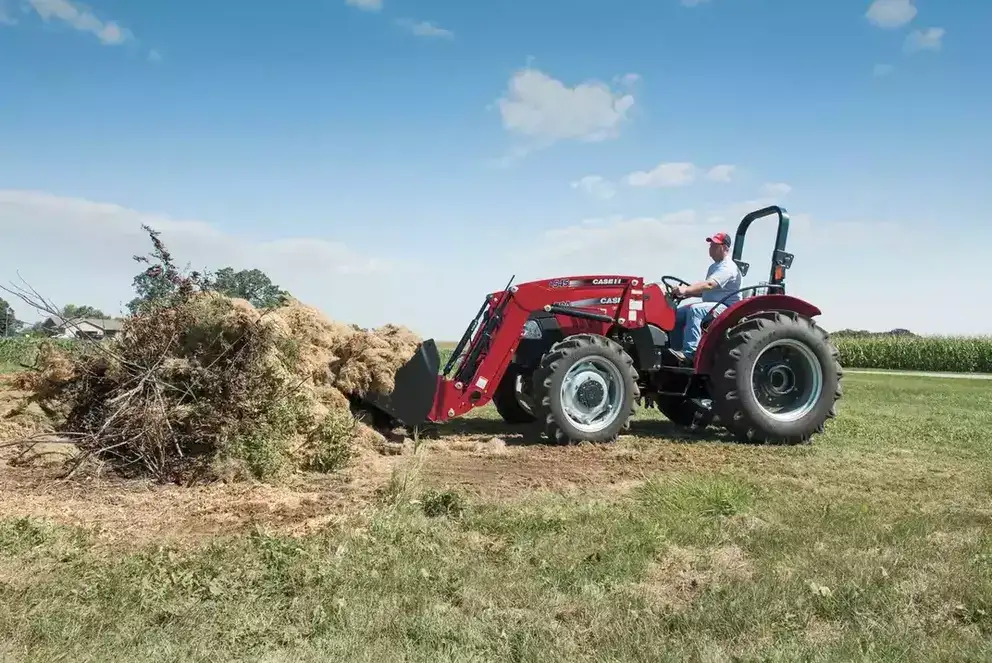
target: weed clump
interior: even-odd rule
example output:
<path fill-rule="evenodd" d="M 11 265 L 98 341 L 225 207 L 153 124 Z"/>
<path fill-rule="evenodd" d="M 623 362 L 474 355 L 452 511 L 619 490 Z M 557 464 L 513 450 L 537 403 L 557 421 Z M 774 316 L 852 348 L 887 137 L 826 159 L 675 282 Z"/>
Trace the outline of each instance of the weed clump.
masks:
<path fill-rule="evenodd" d="M 278 308 L 257 311 L 249 302 L 210 291 L 196 273 L 181 276 L 155 233 L 148 228 L 160 263 L 151 268 L 171 279 L 171 293 L 125 319 L 117 337 L 70 355 L 53 344 L 42 344 L 34 370 L 15 375 L 12 382 L 58 418 L 57 430 L 71 434 L 82 451 L 112 462 L 121 472 L 149 474 L 161 480 L 187 482 L 202 478 L 253 478 L 275 480 L 295 470 L 332 471 L 345 465 L 358 449 L 380 436 L 353 417 L 348 395 L 392 390 L 395 371 L 413 354 L 420 339 L 410 331 L 394 325 L 371 331 L 329 320 L 318 311 L 291 298 Z"/>

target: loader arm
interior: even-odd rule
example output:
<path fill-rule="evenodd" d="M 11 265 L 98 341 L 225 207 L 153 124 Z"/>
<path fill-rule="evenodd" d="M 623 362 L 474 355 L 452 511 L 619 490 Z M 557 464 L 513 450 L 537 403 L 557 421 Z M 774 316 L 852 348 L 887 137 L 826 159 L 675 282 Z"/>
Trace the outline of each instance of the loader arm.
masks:
<path fill-rule="evenodd" d="M 616 326 L 635 328 L 644 325 L 644 286 L 641 277 L 620 275 L 590 275 L 535 281 L 513 285 L 489 295 L 456 347 L 455 354 L 441 371 L 439 350 L 432 338 L 420 345 L 412 358 L 396 373 L 396 385 L 390 394 L 367 394 L 363 399 L 406 425 L 446 421 L 490 402 L 524 335 L 525 326 L 533 313 L 541 311 L 554 315 L 561 324 L 572 329 L 604 334 Z"/>

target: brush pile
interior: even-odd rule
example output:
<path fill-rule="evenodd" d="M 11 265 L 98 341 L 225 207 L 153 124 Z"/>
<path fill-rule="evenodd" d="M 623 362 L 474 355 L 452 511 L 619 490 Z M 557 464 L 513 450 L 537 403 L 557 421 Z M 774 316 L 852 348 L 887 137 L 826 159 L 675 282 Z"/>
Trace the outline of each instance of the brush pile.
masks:
<path fill-rule="evenodd" d="M 196 276 L 184 277 L 173 271 L 176 291 L 155 306 L 126 318 L 118 335 L 106 343 L 88 343 L 82 351 L 70 353 L 43 343 L 34 370 L 17 374 L 12 381 L 58 421 L 56 429 L 73 438 L 84 454 L 96 455 L 129 474 L 149 474 L 161 480 L 187 482 L 198 479 L 255 477 L 269 481 L 300 468 L 326 472 L 343 466 L 356 451 L 382 437 L 353 417 L 348 396 L 392 389 L 395 371 L 413 354 L 420 339 L 406 328 L 390 325 L 372 331 L 328 320 L 317 310 L 292 299 L 275 309 L 257 310 L 250 303 L 197 287 Z"/>

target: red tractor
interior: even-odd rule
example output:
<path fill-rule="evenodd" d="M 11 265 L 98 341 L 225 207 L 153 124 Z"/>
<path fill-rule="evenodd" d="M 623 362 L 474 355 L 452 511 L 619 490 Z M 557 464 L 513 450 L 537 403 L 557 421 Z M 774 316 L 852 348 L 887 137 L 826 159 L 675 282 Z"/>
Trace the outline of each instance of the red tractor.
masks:
<path fill-rule="evenodd" d="M 505 290 L 488 295 L 442 371 L 436 342 L 428 339 L 398 372 L 392 394 L 370 394 L 365 400 L 406 426 L 449 420 L 492 401 L 507 424 L 537 423 L 552 442 L 612 442 L 628 425 L 637 404 L 656 407 L 674 423 L 699 430 L 716 421 L 741 440 L 785 444 L 808 443 L 834 415 L 843 373 L 830 338 L 812 319 L 822 312 L 813 304 L 785 294 L 785 274 L 794 257 L 785 250 L 790 218 L 783 208 L 772 206 L 748 214 L 737 228 L 733 259 L 745 276 L 750 266 L 741 260 L 747 228 L 757 219 L 777 214 L 778 229 L 769 282 L 740 289 L 741 300 L 703 321 L 701 342 L 690 366 L 669 351 L 668 336 L 675 326 L 677 304 L 671 282 L 685 282 L 675 277 L 663 276 L 658 284 L 630 275 L 589 275 L 549 279 L 507 286 Z"/>

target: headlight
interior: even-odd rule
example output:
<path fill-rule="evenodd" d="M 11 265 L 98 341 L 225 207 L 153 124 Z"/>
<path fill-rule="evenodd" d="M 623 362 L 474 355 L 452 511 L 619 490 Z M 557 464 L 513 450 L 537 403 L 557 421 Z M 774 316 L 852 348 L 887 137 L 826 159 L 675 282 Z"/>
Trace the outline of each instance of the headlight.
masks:
<path fill-rule="evenodd" d="M 542 331 L 539 324 L 536 320 L 528 320 L 523 327 L 521 334 L 521 338 L 530 339 L 538 339 L 542 337 Z"/>

